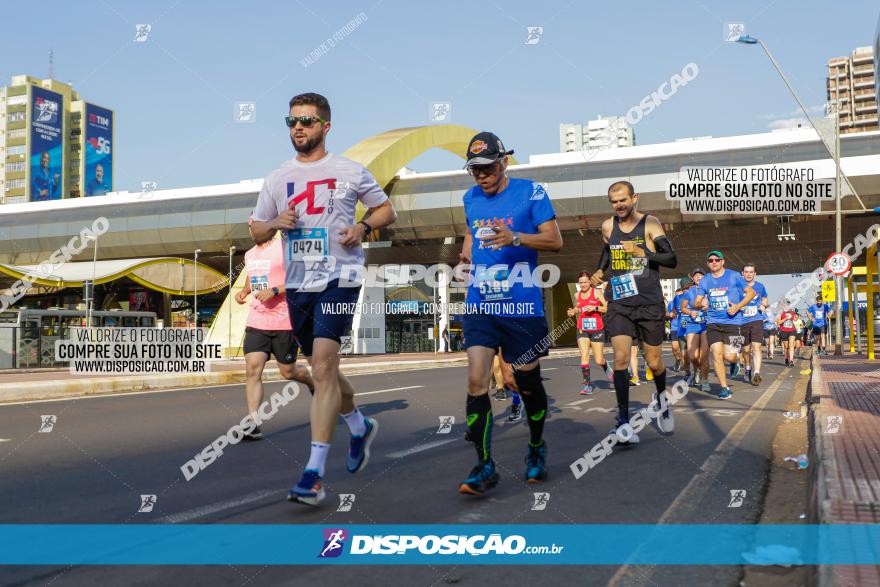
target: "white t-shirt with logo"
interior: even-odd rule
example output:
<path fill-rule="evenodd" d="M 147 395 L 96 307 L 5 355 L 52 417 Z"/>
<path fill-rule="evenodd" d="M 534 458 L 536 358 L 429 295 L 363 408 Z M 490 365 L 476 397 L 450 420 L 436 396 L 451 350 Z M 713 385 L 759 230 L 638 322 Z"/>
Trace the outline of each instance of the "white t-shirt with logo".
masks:
<path fill-rule="evenodd" d="M 329 153 L 317 162 L 303 163 L 294 159 L 287 161 L 266 177 L 252 215 L 254 220 L 263 222 L 273 220 L 289 207 L 297 211 L 298 219 L 294 230 L 281 230 L 287 290 L 321 290 L 330 281 L 341 277 L 361 283 L 362 279 L 350 267 L 364 267 L 364 254 L 361 246 L 347 247 L 340 244 L 340 231 L 354 224 L 357 200 L 368 208 L 375 208 L 389 199 L 371 173 L 358 162 Z"/>

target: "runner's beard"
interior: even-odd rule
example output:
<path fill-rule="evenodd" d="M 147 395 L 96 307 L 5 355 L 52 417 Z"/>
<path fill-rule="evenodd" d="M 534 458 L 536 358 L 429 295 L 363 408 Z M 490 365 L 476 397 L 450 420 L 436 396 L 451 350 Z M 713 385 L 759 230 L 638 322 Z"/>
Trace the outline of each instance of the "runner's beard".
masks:
<path fill-rule="evenodd" d="M 305 144 L 298 144 L 293 136 L 290 138 L 291 142 L 297 152 L 301 154 L 307 155 L 314 151 L 321 143 L 323 139 L 322 135 L 314 138 L 307 138 Z"/>

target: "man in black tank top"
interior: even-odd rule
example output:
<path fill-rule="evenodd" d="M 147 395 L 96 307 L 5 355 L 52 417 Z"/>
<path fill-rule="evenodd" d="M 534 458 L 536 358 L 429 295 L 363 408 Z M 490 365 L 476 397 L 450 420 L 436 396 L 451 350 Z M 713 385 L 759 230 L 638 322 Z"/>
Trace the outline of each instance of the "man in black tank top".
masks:
<path fill-rule="evenodd" d="M 666 372 L 661 353 L 664 331 L 665 303 L 660 282 L 659 266 L 675 268 L 677 264 L 676 255 L 657 218 L 637 212 L 638 195 L 629 181 L 617 181 L 608 188 L 608 198 L 616 214 L 602 223 L 604 246 L 598 267 L 591 278 L 594 284 L 608 280 L 611 292 L 605 320 L 605 329 L 611 339 L 614 354 L 613 381 L 617 397 L 618 413 L 617 423 L 612 432 L 617 435 L 619 444 L 626 445 L 639 443 L 638 436 L 629 425 L 629 380 L 627 374 L 632 339 L 637 338 L 641 340 L 646 363 L 653 373 L 656 390 L 655 398 L 659 403 L 666 386 Z M 661 432 L 670 433 L 674 428 L 674 419 L 668 405 L 657 420 Z"/>

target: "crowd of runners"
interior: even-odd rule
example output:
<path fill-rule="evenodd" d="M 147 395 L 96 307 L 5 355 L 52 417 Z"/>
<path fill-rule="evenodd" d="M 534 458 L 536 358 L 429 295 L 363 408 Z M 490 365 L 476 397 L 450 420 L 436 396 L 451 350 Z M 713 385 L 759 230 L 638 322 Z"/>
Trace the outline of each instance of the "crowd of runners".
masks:
<path fill-rule="evenodd" d="M 363 239 L 396 221 L 393 205 L 371 173 L 359 163 L 327 152 L 324 142 L 331 127 L 331 109 L 325 97 L 310 93 L 293 97 L 286 121 L 296 156 L 266 177 L 252 214 L 250 230 L 257 246 L 247 254 L 247 287 L 236 298 L 240 304 L 252 297 L 244 345 L 248 370 L 247 407 L 252 413 L 263 399 L 260 376 L 267 360 L 274 353 L 284 377 L 302 382 L 311 392 L 311 442 L 306 466 L 287 499 L 314 506 L 324 499 L 323 477 L 337 419 L 340 415 L 350 431 L 345 463 L 350 474 L 366 467 L 380 423 L 363 415 L 354 402 L 354 387 L 339 370 L 340 343 L 351 327 L 353 315 L 327 310 L 357 301 L 361 284 L 343 268 L 364 265 Z M 675 429 L 674 412 L 666 397 L 667 371 L 661 352 L 668 326 L 675 371 L 685 377 L 688 385 L 723 400 L 731 398 L 733 381 L 760 386 L 762 361 L 774 357 L 778 341 L 788 367 L 814 335 L 820 354 L 825 352 L 827 326 L 832 310 L 818 298 L 804 317 L 784 301 L 774 316 L 754 263 L 746 263 L 739 272 L 727 267 L 723 250 L 707 250 L 704 267 L 694 267 L 680 279 L 672 299 L 664 300 L 659 268 L 677 269 L 677 255 L 658 218 L 638 212 L 638 193 L 628 181 L 616 181 L 607 188 L 611 214 L 602 224 L 603 245 L 597 266 L 580 273 L 569 317 L 576 323 L 582 383 L 575 393 L 593 395 L 596 370 L 616 396 L 617 414 L 610 432 L 621 446 L 635 446 L 640 440 L 630 425 L 629 389 L 642 383 L 639 354 L 644 362 L 644 382 L 654 386 L 651 397 L 657 408 L 659 432 L 670 435 Z M 535 271 L 539 251 L 560 251 L 564 246 L 551 200 L 541 183 L 506 175 L 510 151 L 494 133 L 482 132 L 470 139 L 465 156 L 474 185 L 462 195 L 467 228 L 458 261 L 472 277 L 466 296 L 467 306 L 479 309 L 462 317 L 468 364 L 467 390 L 462 390 L 468 440 L 475 448 L 476 462 L 457 487 L 462 494 L 482 495 L 499 482 L 492 450 L 493 400 L 511 401 L 507 423 L 526 421 L 529 430 L 523 479 L 530 484 L 546 481 L 547 442 L 542 438 L 548 405 L 539 359 L 548 354 L 548 331 L 540 288 L 510 277 L 515 274 Z M 293 366 L 300 350 L 311 369 Z M 358 202 L 368 211 L 360 220 L 355 219 Z M 247 438 L 258 440 L 262 431 L 255 428 Z"/>

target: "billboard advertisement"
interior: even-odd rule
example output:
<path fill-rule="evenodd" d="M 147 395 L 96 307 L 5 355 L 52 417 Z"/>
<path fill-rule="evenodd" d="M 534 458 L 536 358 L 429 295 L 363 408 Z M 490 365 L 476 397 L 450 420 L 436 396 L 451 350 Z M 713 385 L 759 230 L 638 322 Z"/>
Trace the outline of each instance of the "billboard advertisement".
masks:
<path fill-rule="evenodd" d="M 63 156 L 63 95 L 37 86 L 31 86 L 30 121 L 29 196 L 30 201 L 42 201 L 62 198 L 64 165 Z"/>
<path fill-rule="evenodd" d="M 85 106 L 84 129 L 84 196 L 100 196 L 113 191 L 113 171 L 112 150 L 113 128 L 113 111 L 89 103 Z"/>

